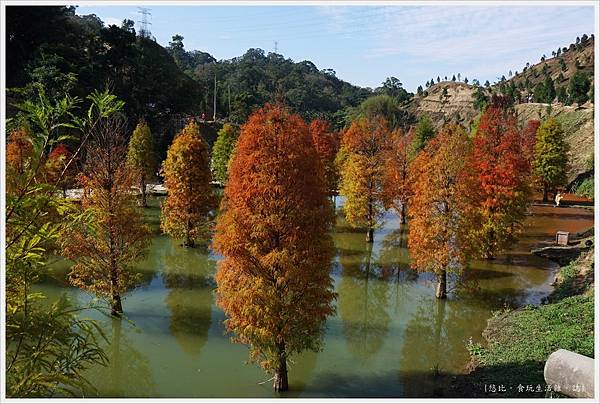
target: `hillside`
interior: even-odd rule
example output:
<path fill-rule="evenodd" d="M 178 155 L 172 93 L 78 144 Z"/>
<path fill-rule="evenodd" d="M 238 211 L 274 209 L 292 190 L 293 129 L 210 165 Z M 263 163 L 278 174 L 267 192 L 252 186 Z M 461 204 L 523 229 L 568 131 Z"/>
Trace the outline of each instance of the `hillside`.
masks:
<path fill-rule="evenodd" d="M 361 88 L 338 78 L 332 69 L 320 69 L 308 60 L 295 61 L 280 54 L 259 49 L 249 49 L 241 56 L 226 60 L 217 60 L 207 52 L 185 50 L 182 36 L 176 34 L 166 48 L 134 31 L 134 21 L 125 20 L 121 26 L 106 25 L 95 15 L 76 15 L 74 7 L 45 7 L 9 6 L 7 10 L 7 87 L 21 89 L 8 94 L 8 117 L 16 112 L 10 105 L 31 94 L 33 82 L 43 83 L 49 96 L 59 97 L 66 93 L 84 98 L 95 89 L 109 87 L 114 94 L 125 101 L 127 114 L 132 126 L 139 118 L 145 118 L 153 129 L 159 155 L 163 156 L 173 136 L 189 116 L 204 116 L 210 121 L 215 113 L 216 119 L 243 123 L 252 111 L 268 102 L 283 102 L 306 119 L 321 118 L 329 120 L 337 130 L 343 128 L 362 102 L 373 95 L 386 94 L 394 98 L 401 107 L 396 107 L 398 125 L 405 128 L 414 124 L 415 118 L 427 113 L 438 127 L 451 120 L 469 128 L 480 112 L 473 104 L 473 96 L 478 90 L 488 97 L 495 93 L 507 94 L 514 99 L 521 120 L 545 118 L 548 113 L 546 103 L 526 103 L 530 96 L 552 100 L 551 115 L 563 122 L 571 149 L 572 166 L 569 175 L 570 182 L 585 172 L 593 140 L 593 107 L 582 101 L 583 108 L 569 107 L 582 99 L 570 95 L 570 81 L 578 74 L 588 77 L 593 74 L 594 38 L 585 36 L 534 65 L 527 64 L 518 74 L 511 71 L 497 83 L 482 87 L 458 81 L 444 81 L 430 85 L 413 96 L 404 89 L 399 79 L 388 77 L 379 89 Z M 212 105 L 216 86 L 216 112 Z M 38 21 L 33 27 L 27 21 Z"/>
<path fill-rule="evenodd" d="M 444 122 L 451 121 L 460 123 L 467 126 L 473 118 L 477 116 L 479 112 L 473 105 L 473 95 L 475 91 L 475 87 L 461 82 L 443 81 L 428 88 L 426 96 L 415 96 L 407 109 L 416 116 L 420 116 L 427 113 L 437 127 L 441 126 Z"/>
<path fill-rule="evenodd" d="M 515 109 L 520 125 L 525 124 L 529 119 L 543 120 L 551 116 L 556 118 L 562 125 L 566 135 L 566 140 L 570 147 L 569 157 L 570 165 L 568 175 L 568 182 L 570 183 L 589 172 L 589 158 L 593 155 L 594 145 L 594 111 L 593 104 L 587 103 L 582 106 L 572 106 L 562 105 L 558 103 L 552 104 L 549 111 L 548 104 L 538 103 L 524 103 L 515 105 Z M 447 82 L 442 82 L 430 87 L 428 96 L 416 98 L 409 106 L 409 111 L 418 116 L 425 114 L 429 115 L 437 128 L 445 122 L 456 122 L 469 127 L 480 112 L 473 105 L 473 95 L 476 87 L 463 83 Z M 443 89 L 447 89 L 444 96 Z"/>
<path fill-rule="evenodd" d="M 569 155 L 569 161 L 570 165 L 568 173 L 568 182 L 571 183 L 579 177 L 584 175 L 590 170 L 589 165 L 590 158 L 593 158 L 594 148 L 594 106 L 589 104 L 581 107 L 569 106 L 565 106 L 558 104 L 552 106 L 548 114 L 548 104 L 529 103 L 527 104 L 518 104 L 515 108 L 521 125 L 531 119 L 543 120 L 550 116 L 555 117 L 561 124 L 565 132 L 567 142 L 570 148 Z"/>
<path fill-rule="evenodd" d="M 7 6 L 7 13 L 7 86 L 10 90 L 7 98 L 9 118 L 18 112 L 12 105 L 35 93 L 33 83 L 43 83 L 47 94 L 57 99 L 68 93 L 83 99 L 94 90 L 109 87 L 113 93 L 125 102 L 125 110 L 131 127 L 142 117 L 149 123 L 156 142 L 159 156 L 163 157 L 174 135 L 191 115 L 212 121 L 214 88 L 216 83 L 216 118 L 242 124 L 252 111 L 268 102 L 283 101 L 306 119 L 318 117 L 328 119 L 339 128 L 345 124 L 346 110 L 356 107 L 374 92 L 339 79 L 331 69 L 319 69 L 309 60 L 297 62 L 276 53 L 267 53 L 260 49 L 249 49 L 241 56 L 231 59 L 218 61 L 208 53 L 200 51 L 186 51 L 183 46 L 183 37 L 175 35 L 169 46 L 163 47 L 153 39 L 136 32 L 134 21 L 124 20 L 121 25 L 105 24 L 97 15 L 76 15 L 76 7 L 48 6 Z M 215 138 L 212 127 L 208 140 Z"/>
<path fill-rule="evenodd" d="M 569 154 L 570 166 L 568 176 L 569 184 L 583 177 L 590 171 L 589 164 L 590 158 L 593 154 L 594 138 L 594 105 L 589 101 L 581 105 L 560 103 L 557 95 L 551 104 L 534 102 L 527 102 L 527 96 L 533 93 L 536 87 L 543 84 L 546 77 L 550 77 L 556 89 L 567 87 L 572 77 L 577 73 L 584 73 L 593 79 L 594 59 L 594 36 L 561 49 L 559 56 L 551 57 L 531 66 L 527 64 L 523 71 L 514 75 L 510 71 L 509 78 L 486 87 L 479 87 L 487 97 L 495 93 L 500 93 L 515 97 L 515 109 L 521 125 L 532 119 L 543 120 L 550 116 L 554 117 L 562 124 L 570 150 Z M 426 114 L 431 118 L 435 126 L 439 127 L 446 122 L 457 122 L 469 128 L 480 112 L 473 103 L 478 86 L 454 81 L 442 81 L 428 87 L 421 96 L 415 95 L 406 109 L 417 117 Z"/>
<path fill-rule="evenodd" d="M 594 36 L 588 37 L 584 37 L 585 39 L 577 44 L 573 43 L 567 47 L 560 48 L 560 54 L 556 53 L 556 56 L 545 58 L 538 63 L 533 65 L 526 64 L 520 72 L 514 72 L 514 76 L 509 74 L 507 84 L 514 82 L 517 87 L 524 87 L 521 90 L 521 96 L 526 96 L 528 89 L 533 90 L 535 86 L 543 82 L 547 74 L 553 81 L 556 89 L 567 86 L 570 79 L 577 71 L 593 77 L 594 71 Z"/>

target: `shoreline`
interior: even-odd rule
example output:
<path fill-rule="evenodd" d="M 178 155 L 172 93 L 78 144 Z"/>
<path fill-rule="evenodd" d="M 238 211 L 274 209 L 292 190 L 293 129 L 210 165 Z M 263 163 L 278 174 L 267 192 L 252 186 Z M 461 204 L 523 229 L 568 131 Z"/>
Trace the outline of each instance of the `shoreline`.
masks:
<path fill-rule="evenodd" d="M 566 261 L 560 257 L 560 251 L 554 256 L 537 254 L 558 263 L 559 267 L 553 274 L 552 291 L 537 305 L 527 305 L 514 309 L 507 309 L 493 314 L 482 333 L 485 344 L 469 344 L 468 348 L 471 353 L 470 360 L 466 365 L 464 374 L 445 376 L 443 397 L 498 398 L 542 398 L 555 396 L 560 393 L 547 391 L 542 375 L 546 357 L 556 349 L 561 348 L 571 350 L 593 358 L 594 298 L 594 243 L 578 250 L 576 257 Z M 574 246 L 593 238 L 594 227 L 575 234 Z M 514 380 L 516 374 L 524 379 L 522 384 L 510 385 L 504 382 Z M 544 334 L 539 328 L 544 326 L 548 327 Z M 591 352 L 589 345 L 589 334 L 591 330 Z M 526 390 L 519 391 L 519 385 L 523 385 Z M 555 317 L 560 317 L 556 323 L 551 322 Z M 554 244 L 552 240 L 539 243 Z M 581 318 L 577 318 L 578 313 L 584 313 Z M 500 392 L 501 384 L 505 390 Z M 527 390 L 531 385 L 534 390 Z M 542 391 L 537 390 L 540 384 Z M 510 358 L 515 362 L 507 362 Z"/>

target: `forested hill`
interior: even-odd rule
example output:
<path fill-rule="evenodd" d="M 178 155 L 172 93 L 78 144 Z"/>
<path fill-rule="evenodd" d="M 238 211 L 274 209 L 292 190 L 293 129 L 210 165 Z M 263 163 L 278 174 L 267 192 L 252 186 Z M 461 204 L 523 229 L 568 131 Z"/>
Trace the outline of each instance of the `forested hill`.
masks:
<path fill-rule="evenodd" d="M 77 16 L 74 7 L 47 7 L 7 6 L 7 87 L 24 89 L 31 94 L 31 82 L 42 82 L 51 96 L 67 93 L 83 97 L 93 90 L 109 86 L 114 94 L 126 102 L 126 110 L 131 122 L 146 118 L 155 132 L 165 132 L 172 116 L 193 115 L 212 119 L 214 87 L 216 78 L 217 96 L 216 118 L 237 123 L 243 123 L 251 111 L 267 102 L 281 101 L 307 118 L 322 117 L 340 125 L 344 124 L 347 113 L 375 92 L 387 92 L 385 86 L 375 90 L 355 86 L 336 77 L 332 69 L 319 70 L 311 61 L 295 62 L 275 53 L 266 53 L 260 49 L 250 49 L 241 57 L 218 61 L 210 54 L 200 51 L 185 51 L 182 36 L 175 35 L 169 46 L 164 48 L 151 39 L 136 33 L 133 21 L 124 20 L 121 26 L 107 26 L 95 15 Z M 397 80 L 388 81 L 392 87 L 390 91 L 399 91 L 408 96 Z M 17 100 L 24 94 L 11 91 L 9 102 Z"/>
<path fill-rule="evenodd" d="M 75 96 L 84 97 L 95 89 L 102 89 L 108 86 L 114 94 L 126 102 L 126 112 L 133 121 L 145 117 L 151 120 L 158 120 L 174 113 L 193 113 L 197 108 L 197 100 L 201 97 L 200 86 L 181 71 L 165 49 L 150 39 L 136 35 L 132 20 L 119 27 L 113 25 L 105 27 L 102 21 L 94 15 L 78 17 L 73 7 L 43 7 L 7 6 L 7 88 L 25 88 L 26 93 L 33 82 L 43 83 L 48 94 L 53 97 L 68 93 Z"/>
<path fill-rule="evenodd" d="M 323 117 L 341 125 L 345 118 L 345 108 L 355 107 L 374 92 L 370 90 L 355 86 L 336 77 L 335 71 L 328 69 L 319 70 L 311 61 L 296 62 L 277 53 L 269 52 L 256 48 L 250 49 L 242 56 L 227 60 L 218 61 L 208 53 L 197 51 L 185 51 L 182 36 L 175 35 L 167 48 L 181 69 L 201 85 L 204 96 L 200 103 L 202 112 L 212 116 L 214 80 L 217 80 L 217 117 L 227 118 L 234 122 L 243 123 L 252 109 L 267 102 L 281 101 L 307 118 Z"/>

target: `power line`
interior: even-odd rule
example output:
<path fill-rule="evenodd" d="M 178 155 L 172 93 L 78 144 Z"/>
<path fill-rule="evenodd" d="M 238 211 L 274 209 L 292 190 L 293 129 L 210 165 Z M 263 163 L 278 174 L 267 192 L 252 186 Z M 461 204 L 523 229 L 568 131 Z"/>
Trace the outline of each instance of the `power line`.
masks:
<path fill-rule="evenodd" d="M 141 20 L 137 20 L 140 24 L 140 36 L 147 38 L 151 37 L 151 33 L 148 27 L 150 25 L 152 25 L 152 23 L 148 21 L 148 16 L 151 16 L 151 12 L 150 14 L 151 9 L 142 7 L 136 7 L 138 8 L 138 12 L 141 16 Z"/>

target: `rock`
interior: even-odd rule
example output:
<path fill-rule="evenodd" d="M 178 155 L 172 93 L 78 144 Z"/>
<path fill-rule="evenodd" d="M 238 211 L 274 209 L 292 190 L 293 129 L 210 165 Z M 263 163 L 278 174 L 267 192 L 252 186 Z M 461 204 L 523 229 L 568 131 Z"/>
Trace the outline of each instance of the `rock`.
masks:
<path fill-rule="evenodd" d="M 550 259 L 560 264 L 561 266 L 569 264 L 572 260 L 577 258 L 583 251 L 587 251 L 589 248 L 582 247 L 578 245 L 573 246 L 551 246 L 531 249 L 532 254 Z"/>
<path fill-rule="evenodd" d="M 579 354 L 568 350 L 560 349 L 551 354 L 547 360 L 544 369 L 544 377 L 547 384 L 553 386 L 554 390 L 571 397 L 578 398 L 594 398 L 594 359 Z"/>

